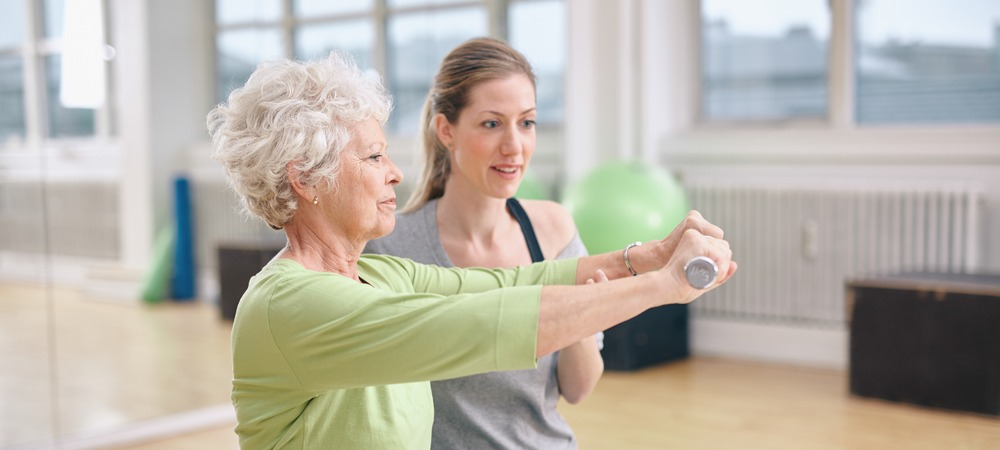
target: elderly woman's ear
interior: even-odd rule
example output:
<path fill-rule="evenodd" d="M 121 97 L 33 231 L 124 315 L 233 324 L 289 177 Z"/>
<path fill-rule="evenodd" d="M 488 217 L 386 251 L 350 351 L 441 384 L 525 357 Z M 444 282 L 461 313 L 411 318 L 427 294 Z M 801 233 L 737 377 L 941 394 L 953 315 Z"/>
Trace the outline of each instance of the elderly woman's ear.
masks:
<path fill-rule="evenodd" d="M 308 177 L 308 172 L 305 172 L 297 168 L 299 161 L 291 161 L 286 164 L 285 168 L 286 176 L 291 187 L 297 196 L 308 201 L 312 201 L 316 196 L 313 187 L 309 185 L 306 181 Z"/>

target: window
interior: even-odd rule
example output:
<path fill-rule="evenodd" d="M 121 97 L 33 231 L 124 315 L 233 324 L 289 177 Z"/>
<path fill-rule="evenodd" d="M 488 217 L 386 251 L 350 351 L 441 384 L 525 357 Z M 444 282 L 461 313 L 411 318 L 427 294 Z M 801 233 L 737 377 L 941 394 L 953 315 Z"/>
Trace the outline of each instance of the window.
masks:
<path fill-rule="evenodd" d="M 753 3 L 737 0 L 702 0 L 700 119 L 704 122 L 767 122 L 806 119 L 828 120 L 833 115 L 829 81 L 833 73 L 851 73 L 850 90 L 833 95 L 853 98 L 845 109 L 848 123 L 859 125 L 890 125 L 1000 123 L 1000 4 L 992 0 L 857 0 L 850 2 L 819 0 L 761 0 Z M 837 39 L 851 42 L 831 42 L 831 26 L 837 20 L 844 25 Z M 830 51 L 833 44 L 851 48 L 849 60 Z M 830 5 L 845 6 L 831 9 Z"/>
<path fill-rule="evenodd" d="M 295 57 L 302 59 L 314 59 L 323 57 L 335 49 L 340 49 L 351 53 L 361 67 L 372 67 L 373 63 L 372 58 L 375 32 L 373 24 L 369 20 L 359 19 L 330 23 L 325 23 L 314 25 L 303 25 L 296 30 Z"/>
<path fill-rule="evenodd" d="M 908 123 L 1000 123 L 1000 3 L 993 0 L 874 0 L 858 3 L 856 17 L 857 122 L 865 124 Z"/>
<path fill-rule="evenodd" d="M 238 28 L 218 33 L 216 40 L 217 55 L 216 62 L 217 90 L 220 102 L 225 99 L 229 92 L 245 83 L 258 63 L 262 61 L 279 57 L 283 54 L 280 30 L 273 28 Z"/>
<path fill-rule="evenodd" d="M 446 53 L 465 40 L 477 36 L 492 35 L 505 40 L 525 54 L 536 70 L 538 77 L 539 124 L 557 124 L 562 122 L 563 76 L 566 49 L 564 0 L 355 0 L 334 2 L 319 0 L 216 0 L 216 81 L 218 101 L 222 101 L 231 90 L 243 84 L 256 65 L 263 60 L 284 57 L 311 59 L 324 57 L 333 49 L 350 52 L 362 68 L 370 68 L 382 74 L 393 97 L 395 106 L 388 125 L 390 131 L 401 134 L 416 134 L 422 108 L 434 74 Z M 496 24 L 507 24 L 506 29 L 495 29 Z"/>
<path fill-rule="evenodd" d="M 106 111 L 63 107 L 60 103 L 62 35 L 65 5 L 63 0 L 46 0 L 38 2 L 12 1 L 0 3 L 0 146 L 22 147 L 27 140 L 36 142 L 48 139 L 89 137 L 104 133 Z M 39 24 L 31 28 L 25 24 Z"/>
<path fill-rule="evenodd" d="M 26 14 L 24 10 L 24 2 L 6 2 L 0 9 L 0 74 L 0 142 L 24 138 L 25 134 L 24 82 L 23 75 L 24 71 L 22 51 L 25 40 L 24 18 Z"/>
<path fill-rule="evenodd" d="M 521 51 L 533 66 L 537 79 L 537 101 L 539 124 L 562 123 L 564 116 L 563 102 L 565 89 L 564 74 L 567 51 L 565 13 L 562 0 L 548 1 L 518 2 L 511 4 L 508 21 L 510 44 Z"/>
<path fill-rule="evenodd" d="M 52 138 L 89 136 L 94 134 L 94 111 L 90 109 L 66 108 L 61 105 L 59 91 L 60 87 L 61 59 L 58 55 L 50 55 L 45 58 L 43 71 L 46 75 L 45 95 L 47 111 L 47 136 Z"/>
<path fill-rule="evenodd" d="M 0 57 L 0 142 L 23 139 L 25 135 L 24 84 L 23 81 L 23 61 L 21 57 L 5 55 Z"/>
<path fill-rule="evenodd" d="M 703 0 L 702 5 L 702 43 L 703 55 L 701 67 L 702 88 L 701 113 L 705 121 L 766 121 L 826 117 L 827 102 L 827 48 L 829 37 L 829 14 L 825 0 L 764 0 L 752 2 L 737 0 Z"/>
<path fill-rule="evenodd" d="M 391 127 L 399 132 L 408 134 L 417 132 L 422 108 L 434 75 L 437 71 L 440 62 L 451 49 L 470 38 L 487 34 L 487 19 L 484 8 L 478 6 L 436 11 L 423 11 L 397 14 L 390 18 L 388 27 L 389 83 L 394 95 L 395 111 Z"/>

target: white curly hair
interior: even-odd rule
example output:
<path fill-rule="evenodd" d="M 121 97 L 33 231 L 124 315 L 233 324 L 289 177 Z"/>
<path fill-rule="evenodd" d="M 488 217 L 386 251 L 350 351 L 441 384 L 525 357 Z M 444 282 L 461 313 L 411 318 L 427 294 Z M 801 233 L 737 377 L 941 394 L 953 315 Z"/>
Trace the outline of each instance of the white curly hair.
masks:
<path fill-rule="evenodd" d="M 351 140 L 353 127 L 359 123 L 374 118 L 384 125 L 392 108 L 391 99 L 378 76 L 361 71 L 348 53 L 334 52 L 324 59 L 313 61 L 297 61 L 285 60 L 264 62 L 257 67 L 244 86 L 231 92 L 226 102 L 215 107 L 207 116 L 207 126 L 213 142 L 213 158 L 223 166 L 230 186 L 238 196 L 245 213 L 261 218 L 274 229 L 280 229 L 291 219 L 298 207 L 295 193 L 287 176 L 286 167 L 290 162 L 303 176 L 303 183 L 310 184 L 325 181 L 336 187 L 339 156 Z"/>

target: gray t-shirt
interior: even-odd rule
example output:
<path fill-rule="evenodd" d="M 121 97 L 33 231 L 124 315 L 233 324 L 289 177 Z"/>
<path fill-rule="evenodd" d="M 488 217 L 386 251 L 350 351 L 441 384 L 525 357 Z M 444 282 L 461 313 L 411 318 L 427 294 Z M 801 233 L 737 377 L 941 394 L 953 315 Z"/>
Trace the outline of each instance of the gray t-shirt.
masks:
<path fill-rule="evenodd" d="M 570 427 L 558 412 L 559 388 L 556 373 L 557 352 L 539 359 L 537 369 L 495 372 L 447 380 L 431 382 L 435 413 L 432 437 L 432 449 L 577 449 L 577 442 Z M 442 246 L 436 222 L 437 200 L 432 200 L 420 209 L 411 213 L 397 215 L 395 230 L 388 236 L 369 242 L 364 252 L 387 254 L 409 258 L 421 263 L 450 267 L 454 266 Z M 558 254 L 557 259 L 587 256 L 586 249 L 578 235 Z M 526 245 L 523 240 L 511 245 Z"/>

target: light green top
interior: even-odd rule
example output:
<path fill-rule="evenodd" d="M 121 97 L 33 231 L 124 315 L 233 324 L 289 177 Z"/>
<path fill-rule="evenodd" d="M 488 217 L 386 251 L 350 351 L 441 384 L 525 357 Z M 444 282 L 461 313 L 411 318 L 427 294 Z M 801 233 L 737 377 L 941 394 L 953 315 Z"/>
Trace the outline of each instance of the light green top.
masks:
<path fill-rule="evenodd" d="M 459 269 L 422 265 L 406 259 L 380 255 L 363 255 L 358 264 L 360 277 L 369 284 L 361 284 L 335 273 L 309 271 L 291 260 L 274 260 L 252 279 L 238 306 L 232 336 L 234 375 L 232 396 L 238 419 L 236 430 L 243 449 L 347 449 L 429 448 L 433 411 L 429 381 L 491 371 L 533 368 L 541 284 L 574 284 L 577 259 L 551 261 L 512 269 Z"/>

